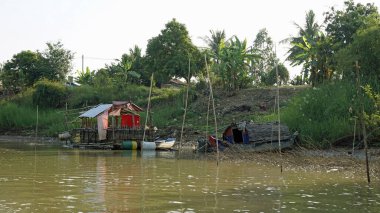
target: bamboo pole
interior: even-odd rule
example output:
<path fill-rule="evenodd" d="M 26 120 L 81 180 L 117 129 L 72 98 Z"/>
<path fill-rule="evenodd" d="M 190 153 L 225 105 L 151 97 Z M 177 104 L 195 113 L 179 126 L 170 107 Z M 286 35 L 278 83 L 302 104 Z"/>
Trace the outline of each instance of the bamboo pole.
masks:
<path fill-rule="evenodd" d="M 280 81 L 278 73 L 278 63 L 276 60 L 276 71 L 277 89 L 277 105 L 278 123 L 278 144 L 279 148 L 280 162 L 280 168 L 281 174 L 283 171 L 282 159 L 281 144 L 281 131 L 280 112 L 279 101 L 280 103 L 279 91 L 279 87 Z M 275 47 L 275 53 L 276 51 L 276 45 Z"/>
<path fill-rule="evenodd" d="M 37 104 L 36 115 L 36 124 L 35 137 L 37 141 L 38 132 L 38 128 L 39 118 L 39 111 L 38 106 Z"/>
<path fill-rule="evenodd" d="M 210 104 L 211 100 L 211 94 L 209 94 L 208 99 L 207 115 L 206 118 L 206 141 L 208 140 L 208 133 L 209 129 L 208 131 L 209 119 Z M 205 144 L 205 154 L 207 151 L 208 145 L 207 141 Z"/>
<path fill-rule="evenodd" d="M 181 129 L 180 142 L 179 152 L 183 151 L 182 150 L 182 146 L 183 134 L 185 121 L 186 117 L 188 102 L 188 97 L 190 81 L 190 75 L 191 71 L 190 62 L 190 57 L 189 59 L 188 76 L 187 88 L 186 92 L 185 107 L 183 116 L 183 120 Z"/>
<path fill-rule="evenodd" d="M 67 119 L 68 113 L 68 105 L 66 101 L 65 108 L 65 125 L 66 131 L 70 130 L 68 128 L 68 117 Z"/>
<path fill-rule="evenodd" d="M 152 72 L 151 78 L 150 91 L 149 89 L 148 103 L 146 117 L 144 127 L 143 135 L 143 139 L 141 143 L 141 151 L 143 148 L 143 142 L 145 141 L 146 131 L 146 127 L 148 120 L 150 105 L 151 96 L 153 83 L 153 74 Z"/>
<path fill-rule="evenodd" d="M 219 164 L 219 153 L 218 136 L 217 122 L 216 118 L 215 103 L 213 95 L 212 85 L 209 73 L 209 69 L 208 68 L 206 54 L 205 56 L 205 60 L 207 75 L 208 81 L 209 79 L 210 95 L 212 103 L 214 117 L 215 131 L 216 148 L 217 150 L 217 167 Z"/>

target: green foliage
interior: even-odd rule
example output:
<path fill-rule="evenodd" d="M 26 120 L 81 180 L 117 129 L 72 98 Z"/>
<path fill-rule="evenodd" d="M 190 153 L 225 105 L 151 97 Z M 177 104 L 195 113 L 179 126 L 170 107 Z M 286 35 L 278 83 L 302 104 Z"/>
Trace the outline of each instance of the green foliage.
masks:
<path fill-rule="evenodd" d="M 85 85 L 93 85 L 94 83 L 95 71 L 90 71 L 89 66 L 88 68 L 87 66 L 85 71 L 79 70 L 77 72 L 77 76 L 75 80 L 80 84 Z"/>
<path fill-rule="evenodd" d="M 267 73 L 262 75 L 262 82 L 266 85 L 271 86 L 277 83 L 277 80 L 276 67 L 274 67 Z M 278 69 L 278 74 L 280 81 L 280 85 L 285 84 L 288 82 L 289 78 L 289 72 L 286 67 L 282 64 L 278 64 L 277 71 Z"/>
<path fill-rule="evenodd" d="M 0 128 L 2 131 L 6 131 L 31 132 L 35 133 L 36 126 L 37 120 L 37 111 L 36 107 L 31 108 L 31 107 L 20 105 L 13 103 L 0 104 Z M 55 110 L 47 110 L 39 109 L 38 121 L 39 125 L 38 127 L 39 131 L 39 134 L 50 136 L 56 136 L 60 132 L 64 131 L 64 114 L 60 113 Z"/>
<path fill-rule="evenodd" d="M 380 19 L 379 24 L 365 29 L 359 30 L 354 39 L 352 43 L 345 48 L 341 49 L 336 56 L 337 66 L 339 70 L 343 77 L 349 79 L 354 79 L 357 77 L 355 63 L 358 62 L 359 67 L 359 73 L 363 80 L 371 79 L 375 79 L 380 80 L 380 44 L 379 40 L 380 36 Z"/>
<path fill-rule="evenodd" d="M 220 31 L 219 30 L 215 31 L 211 30 L 210 29 L 211 37 L 208 37 L 204 38 L 204 40 L 208 46 L 211 54 L 210 53 L 211 57 L 212 58 L 214 63 L 219 64 L 222 50 L 225 46 L 226 45 L 225 41 L 226 37 L 225 32 L 224 30 Z"/>
<path fill-rule="evenodd" d="M 297 85 L 303 85 L 304 83 L 301 75 L 299 75 L 295 76 L 291 81 L 290 84 L 294 86 Z"/>
<path fill-rule="evenodd" d="M 41 69 L 40 69 L 42 61 L 42 57 L 41 53 L 29 51 L 23 51 L 19 53 L 14 55 L 12 59 L 4 64 L 3 72 L 1 76 L 2 82 L 4 87 L 11 92 L 15 92 L 19 90 L 23 90 L 28 87 L 32 86 L 36 80 L 40 79 L 42 75 Z"/>
<path fill-rule="evenodd" d="M 141 50 L 137 45 L 133 48 L 129 49 L 129 53 L 126 53 L 121 56 L 121 59 L 116 59 L 117 63 L 112 63 L 104 68 L 99 70 L 95 76 L 96 80 L 108 81 L 108 80 L 112 81 L 112 84 L 116 86 L 120 89 L 124 89 L 129 83 L 136 84 L 146 83 L 148 81 L 147 74 L 143 68 L 143 59 L 141 55 Z"/>
<path fill-rule="evenodd" d="M 378 20 L 380 17 L 377 8 L 373 3 L 364 5 L 360 3 L 355 4 L 353 0 L 344 1 L 345 7 L 343 10 L 336 10 L 333 6 L 329 11 L 325 13 L 325 19 L 326 31 L 327 35 L 332 38 L 332 42 L 335 46 L 335 50 L 339 50 L 339 49 L 348 45 L 353 42 L 355 33 L 361 28 L 365 28 L 368 23 L 368 17 L 375 16 Z"/>
<path fill-rule="evenodd" d="M 103 68 L 101 69 L 100 69 L 96 72 L 94 77 L 93 82 L 95 88 L 109 87 L 109 86 L 113 85 L 114 82 L 113 81 L 112 72 L 111 74 L 107 68 Z"/>
<path fill-rule="evenodd" d="M 299 131 L 302 140 L 306 145 L 323 148 L 327 147 L 338 138 L 351 134 L 353 127 L 350 119 L 352 115 L 350 114 L 349 109 L 351 107 L 355 104 L 356 91 L 351 82 L 339 82 L 341 83 L 327 84 L 317 88 L 313 88 L 306 90 L 295 97 L 285 110 L 282 110 L 281 120 L 288 125 L 293 130 Z"/>
<path fill-rule="evenodd" d="M 184 110 L 186 94 L 186 89 L 184 88 L 180 90 L 166 89 L 161 89 L 156 91 L 160 93 L 155 93 L 152 97 L 151 101 L 152 101 L 152 119 L 154 125 L 160 128 L 164 128 L 168 126 L 174 125 L 178 125 L 182 124 L 182 121 Z M 194 90 L 190 88 L 189 93 L 189 100 L 190 104 L 196 98 Z M 188 111 L 187 118 L 191 117 L 191 113 L 192 112 Z"/>
<path fill-rule="evenodd" d="M 221 51 L 219 64 L 213 64 L 212 69 L 215 74 L 221 79 L 223 87 L 229 91 L 233 91 L 248 87 L 252 83 L 252 79 L 250 75 L 250 65 L 253 60 L 259 57 L 255 54 L 251 53 L 247 46 L 247 41 L 245 40 L 241 41 L 238 37 L 234 36 L 228 40 L 228 42 L 226 45 Z"/>
<path fill-rule="evenodd" d="M 145 59 L 145 67 L 150 73 L 154 73 L 158 84 L 165 83 L 173 77 L 180 77 L 184 78 L 188 81 L 189 60 L 190 58 L 191 68 L 191 76 L 194 76 L 202 70 L 204 66 L 204 60 L 196 46 L 192 43 L 185 25 L 181 24 L 174 19 L 166 24 L 165 27 L 158 36 L 151 39 L 148 42 Z"/>
<path fill-rule="evenodd" d="M 302 82 L 310 83 L 306 80 L 309 80 L 312 85 L 322 84 L 326 80 L 330 80 L 332 76 L 331 64 L 331 60 L 333 52 L 331 43 L 329 38 L 324 35 L 321 31 L 321 27 L 315 22 L 315 15 L 311 9 L 306 15 L 306 24 L 303 28 L 296 24 L 299 29 L 298 37 L 292 37 L 287 40 L 292 45 L 288 52 L 289 54 L 286 60 L 290 61 L 292 66 L 299 65 L 303 65 L 303 78 Z"/>
<path fill-rule="evenodd" d="M 33 103 L 41 107 L 54 108 L 58 108 L 64 106 L 67 100 L 67 92 L 66 88 L 62 84 L 58 82 L 54 82 L 46 80 L 41 80 L 35 84 L 35 90 L 33 96 Z"/>
<path fill-rule="evenodd" d="M 274 52 L 274 48 L 272 39 L 269 35 L 266 29 L 265 28 L 260 30 L 258 34 L 257 34 L 252 47 L 256 54 L 260 55 L 260 58 L 257 58 L 253 64 L 252 67 L 253 72 L 257 82 L 259 82 L 260 78 L 262 83 L 266 79 L 262 79 L 264 76 L 264 78 L 268 75 L 275 65 L 277 59 L 276 58 L 276 53 Z M 268 81 L 263 83 L 268 84 Z"/>
<path fill-rule="evenodd" d="M 370 85 L 366 85 L 364 88 L 365 93 L 370 99 L 372 101 L 373 107 L 374 108 L 372 112 L 367 113 L 366 112 L 364 116 L 368 127 L 371 129 L 376 129 L 374 130 L 380 133 L 379 126 L 380 128 L 380 93 L 376 93 L 372 88 Z"/>
<path fill-rule="evenodd" d="M 145 105 L 147 97 L 150 89 L 143 86 L 135 85 L 131 84 L 123 90 L 119 90 L 118 87 L 111 85 L 105 85 L 102 87 L 93 86 L 85 85 L 78 87 L 74 87 L 70 88 L 70 95 L 68 101 L 70 108 L 75 108 L 87 106 L 92 106 L 96 105 L 100 103 L 110 103 L 113 101 L 127 101 L 131 100 L 138 105 Z"/>
<path fill-rule="evenodd" d="M 71 63 L 74 58 L 74 54 L 70 50 L 64 49 L 63 44 L 59 41 L 55 43 L 52 43 L 48 42 L 47 45 L 49 47 L 42 52 L 43 60 L 43 67 L 41 68 L 43 71 L 43 77 L 50 80 L 55 81 L 61 81 L 65 80 L 67 73 L 71 70 L 72 66 Z"/>
<path fill-rule="evenodd" d="M 74 56 L 70 51 L 63 48 L 63 44 L 59 42 L 55 43 L 47 43 L 48 48 L 43 52 L 23 51 L 13 56 L 13 58 L 5 63 L 1 77 L 4 88 L 12 93 L 16 93 L 20 91 L 23 91 L 30 87 L 36 82 L 44 78 L 49 80 L 58 81 L 63 81 L 71 68 L 71 62 Z"/>

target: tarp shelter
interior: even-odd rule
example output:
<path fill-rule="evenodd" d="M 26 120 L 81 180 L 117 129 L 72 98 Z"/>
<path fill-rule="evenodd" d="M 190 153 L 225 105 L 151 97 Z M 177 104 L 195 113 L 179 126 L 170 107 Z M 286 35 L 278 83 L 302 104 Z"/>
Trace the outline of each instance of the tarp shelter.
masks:
<path fill-rule="evenodd" d="M 140 115 L 137 113 L 143 111 L 140 107 L 133 103 L 129 101 L 113 101 L 113 105 L 109 115 L 117 117 L 121 117 L 121 121 L 120 124 L 121 128 L 139 128 L 140 126 Z"/>
<path fill-rule="evenodd" d="M 239 123 L 228 126 L 223 133 L 223 139 L 231 143 L 252 143 L 269 142 L 273 142 L 278 141 L 278 133 L 279 125 L 277 122 L 271 123 L 264 123 L 260 124 L 251 122 L 239 122 Z M 288 127 L 284 125 L 280 125 L 280 140 L 289 140 L 292 135 L 291 135 Z"/>
<path fill-rule="evenodd" d="M 112 104 L 101 104 L 85 112 L 79 116 L 79 118 L 84 119 L 86 119 L 97 118 L 97 122 L 98 136 L 99 140 L 104 140 L 106 139 L 108 124 L 108 112 L 109 110 L 112 106 Z"/>
<path fill-rule="evenodd" d="M 227 127 L 223 133 L 223 139 L 230 143 L 241 143 L 248 144 L 249 142 L 249 137 L 248 132 L 245 126 L 245 124 L 243 125 L 235 124 L 231 124 L 231 125 Z"/>

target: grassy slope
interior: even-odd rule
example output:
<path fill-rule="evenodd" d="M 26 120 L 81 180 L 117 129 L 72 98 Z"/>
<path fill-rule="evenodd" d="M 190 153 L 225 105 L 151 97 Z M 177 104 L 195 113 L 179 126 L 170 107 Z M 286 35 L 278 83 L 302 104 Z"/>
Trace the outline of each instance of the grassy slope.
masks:
<path fill-rule="evenodd" d="M 263 120 L 274 119 L 273 113 L 274 100 L 276 93 L 275 89 L 271 88 L 265 89 L 252 89 L 254 88 L 227 94 L 221 90 L 216 89 L 214 96 L 215 100 L 217 119 L 219 127 L 222 128 L 234 121 L 245 120 Z M 68 121 L 74 121 L 68 128 L 80 125 L 77 116 L 80 111 L 70 110 L 72 109 L 95 105 L 101 103 L 110 103 L 114 100 L 131 100 L 140 106 L 145 109 L 147 104 L 149 88 L 141 86 L 131 86 L 124 90 L 120 90 L 113 88 L 93 88 L 84 86 L 79 88 L 70 89 L 70 94 L 68 100 L 69 113 L 68 117 Z M 33 89 L 26 92 L 15 97 L 9 101 L 2 100 L 0 103 L 0 132 L 3 134 L 34 134 L 36 122 L 36 107 L 32 103 L 32 97 Z M 185 95 L 186 88 L 171 88 L 162 89 L 154 88 L 151 100 L 152 104 L 152 115 L 153 123 L 160 129 L 164 129 L 168 132 L 175 130 L 179 131 L 182 123 L 184 109 Z M 185 129 L 202 132 L 206 129 L 206 124 L 208 96 L 204 91 L 196 91 L 191 87 L 189 94 L 189 104 L 187 116 L 185 124 Z M 65 109 L 43 109 L 39 108 L 39 133 L 48 136 L 55 136 L 66 129 L 64 124 L 65 118 Z M 292 88 L 290 87 L 285 87 L 281 89 L 280 95 L 281 105 L 285 105 L 288 99 L 301 89 L 301 87 Z M 213 122 L 213 116 L 211 110 L 209 123 Z M 144 122 L 145 111 L 142 114 Z"/>

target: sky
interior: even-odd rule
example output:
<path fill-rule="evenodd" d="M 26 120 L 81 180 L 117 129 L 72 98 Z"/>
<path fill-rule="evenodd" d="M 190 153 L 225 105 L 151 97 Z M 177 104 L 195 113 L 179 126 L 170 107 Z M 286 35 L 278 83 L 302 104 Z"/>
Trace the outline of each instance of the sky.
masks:
<path fill-rule="evenodd" d="M 101 68 L 119 58 L 131 48 L 137 45 L 145 51 L 148 40 L 158 35 L 168 22 L 174 18 L 179 22 L 185 25 L 194 44 L 199 47 L 206 47 L 202 39 L 206 36 L 210 36 L 210 30 L 225 30 L 227 38 L 235 35 L 241 39 L 247 39 L 248 44 L 252 45 L 254 38 L 260 29 L 266 28 L 277 47 L 277 54 L 281 61 L 285 61 L 288 45 L 278 43 L 292 35 L 296 36 L 298 31 L 294 24 L 304 25 L 306 12 L 312 9 L 316 15 L 318 23 L 322 24 L 324 19 L 323 12 L 327 12 L 333 6 L 339 9 L 343 8 L 344 0 L 205 0 L 0 0 L 0 64 L 11 59 L 13 55 L 25 50 L 42 51 L 47 47 L 45 43 L 61 41 L 65 48 L 75 53 L 71 75 L 75 75 L 76 71 L 81 69 L 82 63 L 82 55 L 84 55 L 84 66 L 94 70 Z M 292 67 L 287 63 L 285 63 L 292 77 L 300 72 L 300 67 Z M 380 0 L 355 0 L 355 3 L 374 3 L 379 8 Z"/>

